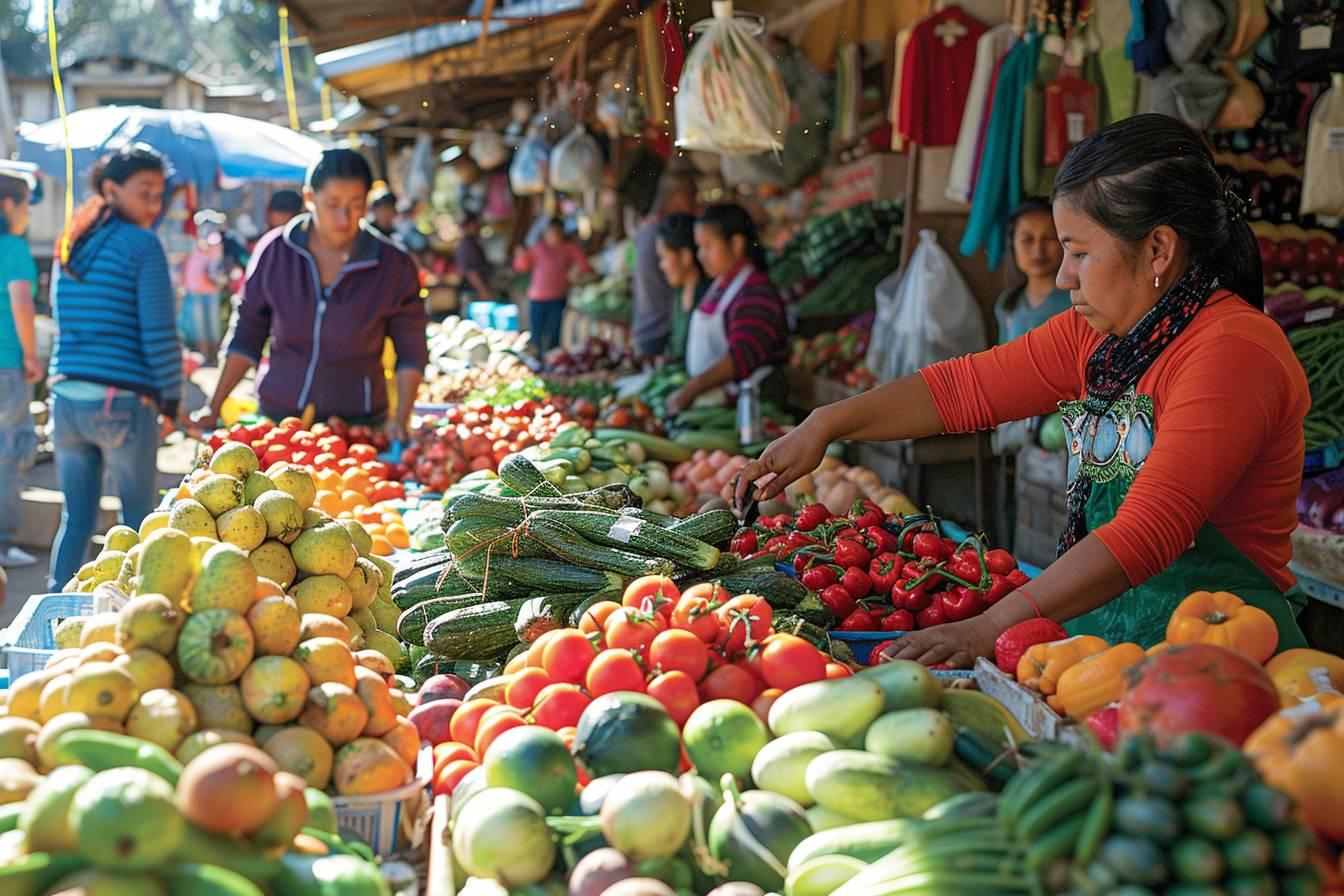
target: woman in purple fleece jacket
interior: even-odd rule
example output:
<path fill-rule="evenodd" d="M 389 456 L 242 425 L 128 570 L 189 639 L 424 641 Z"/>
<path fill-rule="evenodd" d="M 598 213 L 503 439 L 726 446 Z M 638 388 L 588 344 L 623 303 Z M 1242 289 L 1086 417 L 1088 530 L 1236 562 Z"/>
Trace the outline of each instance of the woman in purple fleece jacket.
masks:
<path fill-rule="evenodd" d="M 357 423 L 388 424 L 394 437 L 403 438 L 427 359 L 425 331 L 427 318 L 416 265 L 405 252 L 365 224 L 366 197 L 373 178 L 364 158 L 351 150 L 329 150 L 311 170 L 304 193 L 308 211 L 264 236 L 256 246 L 226 344 L 226 359 L 208 410 L 209 423 L 217 419 L 222 405 L 250 367 L 260 365 L 264 347 L 270 339 L 268 362 L 256 386 L 262 412 L 270 418 L 301 417 L 311 408 L 316 419 L 338 416 Z M 396 354 L 399 403 L 395 420 L 387 421 L 389 404 L 381 361 L 385 338 L 391 338 Z"/>

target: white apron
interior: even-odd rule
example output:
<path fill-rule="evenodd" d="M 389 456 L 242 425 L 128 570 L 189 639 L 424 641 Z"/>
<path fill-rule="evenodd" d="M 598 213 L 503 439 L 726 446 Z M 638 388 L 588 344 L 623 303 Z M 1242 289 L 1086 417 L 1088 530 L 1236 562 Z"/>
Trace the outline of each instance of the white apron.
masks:
<path fill-rule="evenodd" d="M 729 284 L 717 301 L 714 312 L 704 312 L 703 303 L 693 311 L 689 327 L 686 354 L 686 368 L 689 375 L 695 377 L 702 375 L 729 353 L 729 344 L 725 316 L 746 281 L 755 270 L 751 265 L 745 265 Z M 773 365 L 765 365 L 753 372 L 746 381 L 759 386 L 774 370 Z"/>

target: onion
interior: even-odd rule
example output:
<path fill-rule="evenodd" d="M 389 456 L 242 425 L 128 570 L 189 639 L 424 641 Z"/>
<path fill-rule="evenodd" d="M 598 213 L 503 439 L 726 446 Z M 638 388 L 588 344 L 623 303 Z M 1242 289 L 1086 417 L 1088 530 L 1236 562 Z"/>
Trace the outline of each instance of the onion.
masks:
<path fill-rule="evenodd" d="M 1330 528 L 1332 531 L 1344 534 L 1344 503 L 1333 512 L 1330 521 Z"/>
<path fill-rule="evenodd" d="M 1307 521 L 1313 528 L 1326 529 L 1336 512 L 1344 503 L 1344 490 L 1325 493 L 1314 501 L 1308 510 Z"/>

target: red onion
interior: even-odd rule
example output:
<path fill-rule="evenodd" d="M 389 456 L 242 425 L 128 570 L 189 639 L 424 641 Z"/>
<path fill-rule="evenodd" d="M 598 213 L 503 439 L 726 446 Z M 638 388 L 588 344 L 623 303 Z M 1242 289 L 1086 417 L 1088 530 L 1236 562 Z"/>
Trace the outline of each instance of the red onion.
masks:
<path fill-rule="evenodd" d="M 1324 494 L 1312 502 L 1307 514 L 1307 521 L 1310 526 L 1319 529 L 1326 529 L 1337 510 L 1344 506 L 1344 491 L 1332 491 Z"/>
<path fill-rule="evenodd" d="M 1330 521 L 1330 528 L 1332 531 L 1344 534 L 1344 503 L 1332 514 Z"/>

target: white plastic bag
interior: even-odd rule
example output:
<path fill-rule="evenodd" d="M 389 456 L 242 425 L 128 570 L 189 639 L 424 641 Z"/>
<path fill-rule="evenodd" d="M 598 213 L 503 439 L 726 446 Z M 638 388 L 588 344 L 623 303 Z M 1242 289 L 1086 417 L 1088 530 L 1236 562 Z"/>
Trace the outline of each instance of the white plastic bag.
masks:
<path fill-rule="evenodd" d="M 595 189 L 600 186 L 603 169 L 603 161 L 601 149 L 596 140 L 579 124 L 551 150 L 549 162 L 549 176 L 551 186 L 558 191 L 568 193 L 581 193 Z"/>
<path fill-rule="evenodd" d="M 416 139 L 412 156 L 406 170 L 404 189 L 404 195 L 424 202 L 430 198 L 437 165 L 437 160 L 434 153 L 432 138 L 426 133 L 420 133 Z"/>
<path fill-rule="evenodd" d="M 790 99 L 774 60 L 746 23 L 733 18 L 732 0 L 713 0 L 713 18 L 693 45 L 683 67 L 675 100 L 678 148 L 703 150 L 728 155 L 745 155 L 780 150 L 788 121 Z"/>
<path fill-rule="evenodd" d="M 867 363 L 881 381 L 894 380 L 934 363 L 985 349 L 988 342 L 980 309 L 967 285 L 944 250 L 938 245 L 935 231 L 920 230 L 920 240 L 894 291 L 889 293 L 891 276 L 879 284 L 877 292 L 877 313 Z"/>
<path fill-rule="evenodd" d="M 1332 86 L 1317 99 L 1310 116 L 1301 202 L 1301 215 L 1313 214 L 1325 216 L 1344 216 L 1344 137 L 1344 72 L 1332 73 Z"/>
<path fill-rule="evenodd" d="M 518 196 L 538 195 L 544 192 L 547 184 L 547 174 L 549 165 L 550 147 L 545 140 L 537 136 L 527 136 L 520 144 L 515 152 L 509 168 L 510 185 L 514 194 Z"/>
<path fill-rule="evenodd" d="M 475 135 L 469 149 L 469 155 L 483 171 L 490 171 L 502 165 L 508 158 L 508 149 L 499 134 L 491 131 L 480 131 Z"/>
<path fill-rule="evenodd" d="M 750 156 L 722 156 L 722 174 L 728 185 L 747 184 L 787 189 L 795 186 L 819 168 L 827 157 L 832 103 L 830 86 L 801 53 L 789 51 L 778 59 L 778 67 L 792 102 L 788 125 L 782 137 L 782 149 L 779 153 L 768 152 Z"/>

